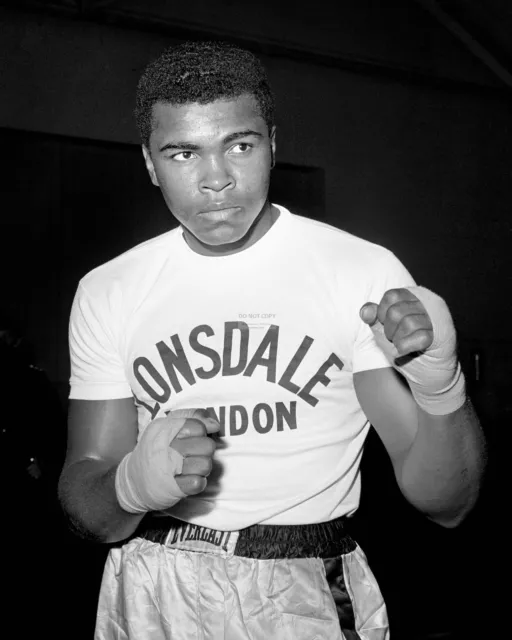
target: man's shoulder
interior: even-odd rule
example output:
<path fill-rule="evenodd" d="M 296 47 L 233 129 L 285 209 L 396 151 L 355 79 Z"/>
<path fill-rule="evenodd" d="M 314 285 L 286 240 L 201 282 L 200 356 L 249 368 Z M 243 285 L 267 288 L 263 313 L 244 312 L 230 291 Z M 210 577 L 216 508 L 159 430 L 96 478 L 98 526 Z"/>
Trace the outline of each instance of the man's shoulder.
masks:
<path fill-rule="evenodd" d="M 94 268 L 81 278 L 80 284 L 91 295 L 108 290 L 114 284 L 126 288 L 136 288 L 141 278 L 145 279 L 153 273 L 158 273 L 175 253 L 180 237 L 181 229 L 178 227 L 138 244 L 106 262 Z"/>
<path fill-rule="evenodd" d="M 296 232 L 297 241 L 312 251 L 328 259 L 336 259 L 344 262 L 349 261 L 358 263 L 371 261 L 376 262 L 385 261 L 394 257 L 392 252 L 383 246 L 346 231 L 332 224 L 303 216 L 291 212 L 291 219 Z"/>

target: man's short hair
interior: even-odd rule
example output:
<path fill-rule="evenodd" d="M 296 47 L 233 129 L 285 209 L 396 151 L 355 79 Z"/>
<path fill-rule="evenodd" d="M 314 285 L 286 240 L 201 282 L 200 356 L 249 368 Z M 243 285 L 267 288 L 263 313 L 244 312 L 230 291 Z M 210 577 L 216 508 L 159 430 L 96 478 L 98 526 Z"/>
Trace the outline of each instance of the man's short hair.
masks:
<path fill-rule="evenodd" d="M 251 52 L 223 42 L 193 41 L 167 49 L 155 60 L 147 66 L 140 79 L 137 90 L 135 116 L 138 129 L 143 143 L 149 148 L 149 141 L 153 126 L 153 106 L 159 102 L 176 106 L 194 103 L 207 104 L 217 100 L 231 100 L 245 94 L 253 95 L 258 105 L 260 112 L 270 131 L 274 123 L 274 99 L 265 70 L 261 62 Z"/>

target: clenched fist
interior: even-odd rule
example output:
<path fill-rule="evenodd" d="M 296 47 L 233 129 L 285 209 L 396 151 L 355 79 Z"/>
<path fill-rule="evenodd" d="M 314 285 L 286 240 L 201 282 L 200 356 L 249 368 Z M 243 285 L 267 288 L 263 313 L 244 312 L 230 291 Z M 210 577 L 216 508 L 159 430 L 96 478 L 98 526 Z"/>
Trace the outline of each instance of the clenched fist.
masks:
<path fill-rule="evenodd" d="M 417 404 L 428 413 L 440 415 L 451 413 L 463 405 L 465 401 L 465 382 L 456 351 L 456 334 L 451 315 L 445 301 L 436 294 L 423 287 L 409 287 L 387 290 L 379 302 L 369 302 L 363 305 L 360 311 L 361 319 L 371 327 L 376 341 L 391 363 L 407 380 Z"/>
<path fill-rule="evenodd" d="M 220 427 L 219 423 L 208 414 L 207 410 L 197 409 L 191 417 L 187 418 L 170 446 L 183 457 L 183 461 L 181 473 L 175 476 L 176 482 L 185 495 L 196 495 L 205 489 L 207 484 L 207 478 L 212 469 L 213 457 L 216 447 L 215 441 L 208 436 L 219 431 Z"/>
<path fill-rule="evenodd" d="M 123 509 L 131 513 L 144 513 L 148 511 L 160 511 L 171 507 L 182 498 L 203 491 L 206 486 L 206 478 L 211 470 L 215 443 L 207 436 L 218 431 L 221 425 L 204 409 L 183 409 L 172 411 L 165 417 L 154 419 L 143 432 L 134 450 L 126 455 L 118 466 L 115 481 L 116 493 L 119 503 Z"/>
<path fill-rule="evenodd" d="M 402 356 L 417 352 L 426 351 L 433 343 L 433 325 L 425 307 L 416 295 L 406 288 L 388 290 L 384 295 L 379 303 L 370 302 L 362 306 L 360 314 L 363 321 L 371 326 L 373 330 L 385 336 L 394 346 L 396 350 L 396 356 Z"/>

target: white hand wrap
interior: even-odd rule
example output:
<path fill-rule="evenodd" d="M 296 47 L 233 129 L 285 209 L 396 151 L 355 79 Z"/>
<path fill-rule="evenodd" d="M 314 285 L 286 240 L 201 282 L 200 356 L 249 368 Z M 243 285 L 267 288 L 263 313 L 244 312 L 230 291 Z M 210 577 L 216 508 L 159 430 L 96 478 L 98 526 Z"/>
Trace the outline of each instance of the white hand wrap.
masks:
<path fill-rule="evenodd" d="M 419 299 L 425 308 L 432 322 L 434 335 L 432 345 L 419 355 L 412 357 L 399 355 L 394 345 L 386 338 L 382 324 L 378 321 L 372 327 L 377 343 L 387 356 L 394 368 L 402 374 L 407 380 L 417 404 L 426 412 L 435 415 L 446 415 L 460 408 L 465 403 L 465 380 L 456 352 L 456 334 L 450 312 L 444 300 L 436 294 L 423 287 L 406 287 L 410 292 Z"/>
<path fill-rule="evenodd" d="M 193 417 L 195 409 L 174 410 L 168 417 L 155 419 L 145 429 L 134 450 L 126 455 L 117 468 L 115 480 L 116 493 L 119 504 L 126 512 L 139 514 L 151 511 L 158 511 L 169 508 L 186 496 L 176 483 L 175 476 L 181 473 L 183 465 L 183 456 L 170 446 L 187 419 Z"/>

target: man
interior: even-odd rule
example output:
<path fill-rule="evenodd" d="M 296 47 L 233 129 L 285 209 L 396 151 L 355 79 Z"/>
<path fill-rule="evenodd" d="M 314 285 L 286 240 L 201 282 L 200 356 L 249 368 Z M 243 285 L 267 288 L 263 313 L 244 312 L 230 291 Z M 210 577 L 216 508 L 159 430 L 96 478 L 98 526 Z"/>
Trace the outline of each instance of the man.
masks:
<path fill-rule="evenodd" d="M 68 455 L 60 481 L 60 498 L 75 528 L 85 536 L 119 545 L 111 550 L 104 573 L 96 627 L 96 640 L 115 638 L 158 639 L 381 639 L 389 637 L 386 607 L 364 555 L 347 531 L 347 518 L 357 510 L 360 492 L 359 463 L 370 422 L 389 451 L 400 490 L 411 504 L 445 527 L 455 527 L 474 506 L 482 478 L 484 444 L 479 424 L 465 395 L 464 378 L 456 357 L 455 332 L 446 304 L 432 292 L 418 287 L 391 252 L 329 226 L 297 216 L 268 200 L 268 186 L 276 150 L 272 95 L 262 66 L 250 53 L 221 43 L 189 43 L 169 50 L 147 68 L 139 82 L 136 112 L 147 170 L 181 227 L 140 245 L 88 274 L 80 283 L 71 314 L 70 343 L 72 365 Z"/>

